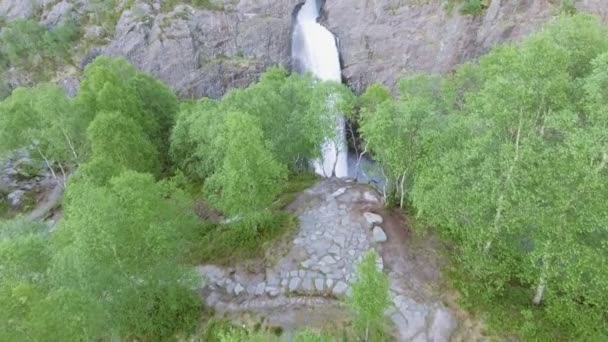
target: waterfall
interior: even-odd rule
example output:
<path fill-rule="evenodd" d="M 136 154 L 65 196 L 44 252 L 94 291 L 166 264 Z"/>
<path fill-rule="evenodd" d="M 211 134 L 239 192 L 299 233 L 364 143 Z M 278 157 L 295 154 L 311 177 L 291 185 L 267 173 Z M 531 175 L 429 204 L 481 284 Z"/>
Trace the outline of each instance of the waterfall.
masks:
<path fill-rule="evenodd" d="M 328 30 L 317 22 L 320 12 L 319 0 L 307 0 L 296 13 L 292 41 L 292 58 L 295 69 L 301 72 L 310 72 L 317 78 L 323 81 L 332 81 L 341 82 L 341 69 L 337 44 L 334 35 Z M 332 139 L 326 139 L 322 147 L 322 159 L 314 162 L 315 172 L 323 177 L 348 177 L 347 148 L 345 134 L 345 122 L 342 115 L 337 115 L 336 120 L 336 137 Z M 333 105 L 331 97 L 328 101 L 328 107 Z"/>

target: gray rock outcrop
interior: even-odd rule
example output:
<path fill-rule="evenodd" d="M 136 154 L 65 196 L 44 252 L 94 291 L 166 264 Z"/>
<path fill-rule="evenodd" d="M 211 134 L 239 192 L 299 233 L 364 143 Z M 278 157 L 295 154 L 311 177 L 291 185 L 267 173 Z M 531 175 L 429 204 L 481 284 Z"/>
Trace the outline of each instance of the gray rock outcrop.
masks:
<path fill-rule="evenodd" d="M 143 2 L 136 2 L 132 9 L 125 11 L 118 22 L 115 35 L 110 44 L 104 48 L 104 53 L 123 56 L 145 71 L 151 72 L 175 88 L 182 97 L 197 97 L 203 96 L 218 97 L 224 94 L 227 89 L 245 86 L 256 80 L 261 72 L 271 65 L 289 65 L 290 50 L 291 12 L 297 1 L 263 1 L 243 0 L 236 5 L 228 6 L 222 11 L 199 9 L 182 5 L 176 6 L 170 13 L 162 13 L 156 6 Z"/>
<path fill-rule="evenodd" d="M 379 82 L 392 87 L 402 74 L 420 71 L 443 73 L 451 71 L 456 65 L 478 57 L 500 43 L 517 40 L 536 30 L 559 12 L 559 1 L 541 0 L 492 0 L 489 7 L 479 16 L 461 15 L 456 8 L 450 14 L 445 9 L 442 1 L 417 1 L 383 0 L 379 1 L 353 0 L 351 1 L 327 1 L 325 7 L 327 19 L 325 23 L 340 40 L 343 63 L 343 75 L 351 86 L 358 91 L 362 91 L 370 82 Z M 597 14 L 608 22 L 608 7 L 605 0 L 583 0 L 576 3 L 580 10 Z"/>
<path fill-rule="evenodd" d="M 87 23 L 83 29 L 86 38 L 97 44 L 96 51 L 116 56 L 124 56 L 142 70 L 150 72 L 170 85 L 183 97 L 222 96 L 229 88 L 245 86 L 256 80 L 261 72 L 271 65 L 290 66 L 291 13 L 300 0 L 252 0 L 226 1 L 222 10 L 179 5 L 169 11 L 162 9 L 160 0 L 135 0 L 133 5 L 123 11 L 114 30 L 104 37 L 104 28 L 97 24 Z M 560 2 L 551 0 L 493 0 L 480 16 L 461 15 L 456 8 L 448 14 L 442 1 L 364 0 L 330 0 L 326 2 L 323 23 L 339 38 L 343 63 L 343 76 L 354 90 L 361 91 L 371 82 L 379 82 L 392 87 L 402 74 L 423 71 L 442 73 L 451 71 L 455 65 L 477 57 L 501 42 L 516 40 L 536 30 L 559 12 Z M 84 14 L 92 6 L 89 0 L 62 1 L 50 0 L 0 0 L 0 16 L 9 19 L 34 17 L 50 27 L 68 16 Z M 604 0 L 577 0 L 576 5 L 579 10 L 596 14 L 608 23 L 608 8 Z"/>

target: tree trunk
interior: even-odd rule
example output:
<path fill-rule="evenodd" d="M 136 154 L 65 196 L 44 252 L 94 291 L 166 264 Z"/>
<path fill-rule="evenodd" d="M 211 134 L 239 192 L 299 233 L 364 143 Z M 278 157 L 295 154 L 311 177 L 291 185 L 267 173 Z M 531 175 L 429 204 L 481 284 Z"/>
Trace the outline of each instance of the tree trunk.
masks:
<path fill-rule="evenodd" d="M 59 180 L 49 161 L 39 148 L 37 148 L 37 152 L 38 152 L 45 162 L 45 163 L 47 166 L 56 182 L 59 183 Z"/>
<path fill-rule="evenodd" d="M 403 175 L 402 176 L 400 187 L 401 192 L 400 197 L 400 208 L 403 209 L 403 207 L 405 192 L 404 185 L 407 171 L 404 171 Z"/>
<path fill-rule="evenodd" d="M 543 276 L 541 276 L 539 283 L 537 287 L 535 296 L 534 297 L 533 302 L 535 305 L 539 305 L 542 301 L 544 293 L 546 286 L 546 282 Z"/>
<path fill-rule="evenodd" d="M 513 161 L 508 169 L 506 178 L 504 183 L 507 187 L 510 181 L 515 165 L 519 159 L 519 150 L 521 133 L 522 125 L 522 114 L 520 109 L 520 116 L 517 133 L 515 145 L 515 155 Z M 500 221 L 502 216 L 502 212 L 504 207 L 504 193 L 501 193 L 498 199 L 497 204 L 496 214 L 494 220 L 493 227 L 493 231 L 496 236 L 500 231 Z M 493 237 L 489 239 L 484 248 L 484 253 L 488 252 L 491 246 L 493 241 Z"/>
<path fill-rule="evenodd" d="M 67 181 L 67 176 L 64 169 L 62 164 L 60 163 L 58 163 L 59 166 L 63 176 L 63 185 L 64 189 L 65 189 Z"/>
<path fill-rule="evenodd" d="M 387 199 L 387 191 L 386 191 L 389 180 L 384 171 L 384 167 L 382 165 L 381 169 L 382 175 L 384 179 L 383 194 L 383 196 L 385 203 L 388 202 Z"/>
<path fill-rule="evenodd" d="M 69 136 L 64 131 L 62 132 L 70 148 L 72 153 L 75 158 L 74 162 L 77 164 L 79 164 L 78 159 L 78 154 L 77 154 Z"/>
<path fill-rule="evenodd" d="M 539 281 L 534 298 L 533 297 L 533 302 L 535 305 L 539 305 L 542 301 L 546 287 L 546 279 L 548 267 L 548 263 L 545 257 L 544 259 L 544 256 L 541 260 L 542 264 L 542 268 L 540 278 L 539 276 Z"/>
<path fill-rule="evenodd" d="M 358 157 L 356 167 L 356 171 L 355 180 L 357 180 L 358 182 L 359 170 L 361 170 L 361 162 L 363 157 L 367 152 L 368 145 L 366 142 L 366 144 L 363 151 L 359 154 L 358 153 Z M 364 171 L 363 173 L 367 178 L 367 176 Z"/>

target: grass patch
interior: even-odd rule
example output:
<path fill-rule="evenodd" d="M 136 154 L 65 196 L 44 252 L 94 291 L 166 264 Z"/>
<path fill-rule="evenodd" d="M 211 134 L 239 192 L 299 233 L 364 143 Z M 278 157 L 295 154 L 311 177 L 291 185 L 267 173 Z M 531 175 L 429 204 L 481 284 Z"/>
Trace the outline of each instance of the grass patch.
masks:
<path fill-rule="evenodd" d="M 9 219 L 12 217 L 10 207 L 4 195 L 0 194 L 0 220 Z"/>
<path fill-rule="evenodd" d="M 282 237 L 294 232 L 297 226 L 297 219 L 291 214 L 282 212 L 268 215 L 254 226 L 239 222 L 228 224 L 209 224 L 200 231 L 201 235 L 197 238 L 197 242 L 192 245 L 187 257 L 187 261 L 194 264 L 211 263 L 222 265 L 230 265 L 238 261 L 261 258 L 265 257 L 266 250 Z"/>
<path fill-rule="evenodd" d="M 278 244 L 295 233 L 298 225 L 297 218 L 283 209 L 292 202 L 300 192 L 314 184 L 318 179 L 312 174 L 292 174 L 282 193 L 273 204 L 266 213 L 262 213 L 252 220 L 237 220 L 231 223 L 206 223 L 199 233 L 186 258 L 188 263 L 198 264 L 203 263 L 211 263 L 223 265 L 230 265 L 242 260 L 261 259 L 271 262 L 272 256 L 267 251 L 279 252 L 281 248 L 273 248 Z"/>
<path fill-rule="evenodd" d="M 448 0 L 444 2 L 444 8 L 448 13 L 452 13 L 455 7 L 460 5 L 459 12 L 464 15 L 470 15 L 474 16 L 479 15 L 487 8 L 488 8 L 492 0 Z"/>
<path fill-rule="evenodd" d="M 272 205 L 272 210 L 281 210 L 294 201 L 298 194 L 316 183 L 318 179 L 315 174 L 309 173 L 302 173 L 298 174 L 291 174 L 289 177 L 288 182 L 283 190 L 282 194 L 278 198 Z"/>

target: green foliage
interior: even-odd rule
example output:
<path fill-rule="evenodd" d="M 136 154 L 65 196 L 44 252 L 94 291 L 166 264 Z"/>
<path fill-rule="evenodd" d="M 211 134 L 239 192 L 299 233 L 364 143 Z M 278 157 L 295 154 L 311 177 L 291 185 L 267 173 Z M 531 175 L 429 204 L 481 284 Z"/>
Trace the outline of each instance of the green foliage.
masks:
<path fill-rule="evenodd" d="M 379 100 L 371 101 L 373 107 L 364 107 L 360 119 L 360 131 L 369 149 L 373 151 L 374 158 L 385 167 L 388 179 L 388 185 L 394 193 L 400 197 L 400 205 L 403 207 L 414 182 L 413 178 L 419 162 L 424 154 L 424 139 L 421 138 L 424 133 L 434 127 L 440 110 L 439 81 L 437 77 L 420 75 L 400 81 L 400 96 L 397 101 L 382 100 L 387 93 L 380 90 Z M 366 92 L 363 99 L 368 99 L 372 92 Z M 375 110 L 371 110 L 375 106 Z"/>
<path fill-rule="evenodd" d="M 575 0 L 562 0 L 561 5 L 561 11 L 563 14 L 572 15 L 576 14 L 577 13 L 577 9 L 575 5 Z"/>
<path fill-rule="evenodd" d="M 6 341 L 27 340 L 31 337 L 32 322 L 39 320 L 36 315 L 37 308 L 43 300 L 48 290 L 46 286 L 46 270 L 50 257 L 49 243 L 47 235 L 43 233 L 45 228 L 42 224 L 19 219 L 11 221 L 0 222 L 0 304 L 3 308 L 0 312 L 0 340 Z"/>
<path fill-rule="evenodd" d="M 58 229 L 56 242 L 58 250 L 51 269 L 54 284 L 58 287 L 79 293 L 85 298 L 107 298 L 103 301 L 83 303 L 77 312 L 88 318 L 90 313 L 99 311 L 101 323 L 106 327 L 108 333 L 148 340 L 170 339 L 176 332 L 191 329 L 197 320 L 200 303 L 194 290 L 197 286 L 196 276 L 178 263 L 182 252 L 199 227 L 186 196 L 176 189 L 156 183 L 151 176 L 128 171 L 112 179 L 107 187 L 100 187 L 85 181 L 71 184 L 68 190 L 68 204 L 65 210 L 65 218 Z"/>
<path fill-rule="evenodd" d="M 289 75 L 283 68 L 270 68 L 262 76 L 258 83 L 244 90 L 236 90 L 227 94 L 222 101 L 221 106 L 224 112 L 236 111 L 246 113 L 256 117 L 259 121 L 267 146 L 279 161 L 287 165 L 293 170 L 299 170 L 302 162 L 320 157 L 319 147 L 326 137 L 332 139 L 335 135 L 335 123 L 337 111 L 348 112 L 355 99 L 351 92 L 343 86 L 335 83 L 319 83 L 313 80 L 308 76 L 304 77 L 296 74 Z"/>
<path fill-rule="evenodd" d="M 17 88 L 11 96 L 0 103 L 0 151 L 4 152 L 24 147 L 31 148 L 32 155 L 44 159 L 50 168 L 55 161 L 61 166 L 76 166 L 89 160 L 91 155 L 97 160 L 93 164 L 105 166 L 102 170 L 87 169 L 107 181 L 116 172 L 106 173 L 112 170 L 129 169 L 152 173 L 158 176 L 170 170 L 169 155 L 169 138 L 175 114 L 178 110 L 178 102 L 172 91 L 166 86 L 147 75 L 138 71 L 123 59 L 113 59 L 102 57 L 86 67 L 78 96 L 72 101 L 59 86 L 42 84 L 32 89 Z"/>
<path fill-rule="evenodd" d="M 399 84 L 400 95 L 397 99 L 384 101 L 361 116 L 361 132 L 376 158 L 382 163 L 391 177 L 405 171 L 410 198 L 418 216 L 457 243 L 456 262 L 464 279 L 458 282 L 466 300 L 473 304 L 493 308 L 492 313 L 500 312 L 501 319 L 490 319 L 521 339 L 550 340 L 570 339 L 605 340 L 608 323 L 608 274 L 603 266 L 607 261 L 606 241 L 608 216 L 602 205 L 608 200 L 608 188 L 605 181 L 607 158 L 606 115 L 608 72 L 608 30 L 592 17 L 575 15 L 562 17 L 520 44 L 501 46 L 481 58 L 478 64 L 468 64 L 442 80 L 427 76 L 409 78 Z M 508 323 L 502 317 L 505 311 L 511 317 Z"/>
<path fill-rule="evenodd" d="M 90 0 L 89 4 L 90 11 L 86 13 L 89 17 L 89 22 L 93 24 L 104 26 L 108 31 L 113 32 L 120 17 L 125 9 L 129 9 L 134 1 L 129 0 L 127 1 L 111 0 Z"/>
<path fill-rule="evenodd" d="M 15 90 L 11 96 L 0 103 L 0 150 L 8 152 L 23 147 L 31 147 L 32 155 L 48 160 L 53 160 L 70 164 L 77 164 L 86 158 L 87 150 L 87 145 L 84 132 L 90 121 L 86 116 L 81 116 L 61 88 L 54 85 L 43 84 L 31 89 L 20 88 Z"/>
<path fill-rule="evenodd" d="M 209 177 L 220 167 L 223 156 L 223 151 L 217 144 L 221 125 L 223 125 L 223 115 L 217 108 L 217 103 L 209 99 L 203 99 L 197 102 L 182 104 L 181 110 L 171 136 L 170 155 L 176 166 L 190 179 L 196 182 L 200 182 Z"/>
<path fill-rule="evenodd" d="M 168 143 L 171 129 L 174 124 L 175 115 L 179 109 L 177 100 L 173 92 L 165 85 L 146 74 L 139 72 L 123 58 L 112 59 L 107 57 L 99 57 L 85 69 L 79 92 L 75 100 L 75 104 L 83 116 L 96 119 L 88 130 L 88 136 L 92 147 L 97 150 L 99 155 L 118 166 L 139 171 L 149 172 L 158 175 L 168 172 L 170 168 Z"/>
<path fill-rule="evenodd" d="M 270 333 L 251 329 L 245 327 L 238 327 L 233 325 L 226 321 L 211 319 L 207 324 L 202 336 L 197 340 L 209 342 L 264 342 L 283 341 Z M 291 340 L 295 342 L 331 342 L 336 341 L 333 337 L 318 333 L 310 329 L 300 331 L 296 331 Z"/>
<path fill-rule="evenodd" d="M 480 15 L 484 9 L 488 7 L 491 0 L 445 0 L 444 5 L 448 13 L 452 13 L 453 9 L 458 5 L 460 6 L 459 12 L 464 15 L 474 15 L 472 16 Z"/>
<path fill-rule="evenodd" d="M 371 113 L 375 112 L 378 106 L 387 100 L 391 99 L 391 95 L 390 90 L 386 87 L 382 85 L 378 84 L 371 84 L 366 90 L 358 99 L 358 103 L 361 112 L 366 113 Z"/>
<path fill-rule="evenodd" d="M 293 339 L 294 342 L 332 342 L 336 340 L 333 337 L 321 334 L 309 329 L 308 329 L 296 333 Z"/>
<path fill-rule="evenodd" d="M 477 15 L 481 13 L 482 12 L 484 8 L 482 0 L 464 0 L 464 3 L 459 11 L 463 14 L 473 15 Z"/>
<path fill-rule="evenodd" d="M 261 77 L 260 82 L 244 89 L 230 91 L 220 102 L 206 100 L 183 105 L 171 141 L 171 154 L 174 161 L 188 177 L 201 181 L 213 174 L 221 165 L 225 154 L 225 144 L 221 133 L 224 120 L 229 112 L 239 112 L 253 116 L 262 132 L 263 143 L 276 160 L 296 172 L 306 169 L 309 161 L 320 157 L 320 146 L 326 137 L 330 139 L 335 137 L 335 123 L 337 112 L 349 113 L 354 106 L 355 97 L 346 87 L 333 83 L 317 83 L 308 76 L 290 75 L 283 69 L 271 68 Z"/>
<path fill-rule="evenodd" d="M 119 112 L 103 112 L 98 114 L 89 127 L 87 131 L 91 147 L 93 160 L 101 160 L 110 165 L 120 165 L 127 169 L 142 172 L 146 172 L 158 175 L 160 171 L 159 153 L 142 129 L 135 121 Z"/>
<path fill-rule="evenodd" d="M 222 139 L 225 145 L 225 155 L 222 166 L 212 177 L 207 180 L 205 187 L 211 201 L 225 212 L 231 215 L 241 215 L 243 219 L 267 209 L 278 194 L 287 176 L 287 170 L 284 165 L 277 162 L 269 151 L 265 149 L 262 133 L 255 118 L 246 114 L 235 112 L 227 115 L 225 126 Z"/>
<path fill-rule="evenodd" d="M 204 263 L 223 264 L 229 265 L 241 260 L 258 259 L 271 259 L 277 241 L 281 241 L 295 232 L 298 224 L 297 220 L 293 215 L 283 211 L 284 207 L 293 201 L 297 194 L 314 184 L 317 178 L 309 174 L 291 174 L 277 200 L 270 206 L 271 212 L 256 222 L 254 227 L 243 221 L 237 220 L 228 224 L 207 224 L 204 229 L 199 229 L 197 237 L 193 239 L 187 258 L 188 262 L 196 264 Z"/>
<path fill-rule="evenodd" d="M 352 294 L 348 301 L 355 318 L 354 323 L 355 328 L 364 341 L 381 341 L 386 340 L 386 330 L 384 313 L 390 304 L 389 283 L 388 277 L 377 266 L 377 254 L 372 250 L 366 254 L 357 266 L 357 280 L 352 286 Z"/>
<path fill-rule="evenodd" d="M 170 161 L 169 154 L 171 130 L 175 124 L 175 117 L 179 110 L 179 102 L 174 92 L 165 84 L 157 80 L 150 75 L 143 73 L 138 73 L 134 78 L 130 80 L 130 86 L 133 88 L 138 100 L 142 105 L 142 109 L 146 116 L 152 117 L 156 123 L 154 134 L 158 134 L 152 139 L 158 149 L 161 164 L 164 170 L 170 169 Z"/>
<path fill-rule="evenodd" d="M 0 31 L 0 62 L 4 64 L 0 66 L 0 69 L 13 66 L 44 75 L 60 63 L 69 59 L 69 50 L 72 44 L 80 35 L 78 26 L 72 21 L 67 21 L 51 29 L 47 29 L 35 21 L 19 19 L 20 20 L 9 21 Z"/>
<path fill-rule="evenodd" d="M 229 224 L 215 225 L 208 225 L 205 230 L 201 230 L 191 247 L 187 260 L 192 263 L 210 263 L 230 265 L 238 261 L 265 257 L 266 251 L 273 246 L 276 241 L 290 233 L 294 232 L 297 227 L 297 220 L 293 216 L 286 213 L 269 213 L 265 215 L 261 215 L 247 221 L 237 221 Z"/>

